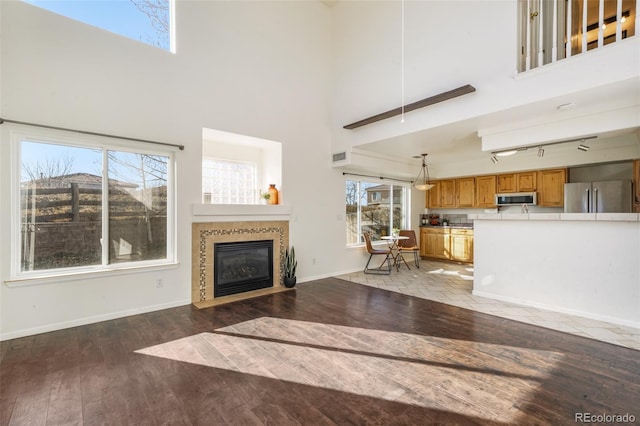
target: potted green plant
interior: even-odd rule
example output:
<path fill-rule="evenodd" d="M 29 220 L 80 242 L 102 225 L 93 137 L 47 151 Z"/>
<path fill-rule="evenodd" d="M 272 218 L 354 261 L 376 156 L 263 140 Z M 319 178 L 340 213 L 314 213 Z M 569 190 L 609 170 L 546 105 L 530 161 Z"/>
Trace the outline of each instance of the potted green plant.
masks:
<path fill-rule="evenodd" d="M 289 288 L 293 288 L 296 283 L 296 275 L 297 261 L 295 257 L 295 250 L 293 246 L 291 246 L 291 249 L 287 248 L 285 252 L 284 272 L 284 276 L 283 280 L 285 287 Z"/>
<path fill-rule="evenodd" d="M 264 201 L 265 204 L 268 204 L 269 200 L 271 196 L 268 192 L 263 192 L 265 193 L 261 193 L 261 197 Z"/>

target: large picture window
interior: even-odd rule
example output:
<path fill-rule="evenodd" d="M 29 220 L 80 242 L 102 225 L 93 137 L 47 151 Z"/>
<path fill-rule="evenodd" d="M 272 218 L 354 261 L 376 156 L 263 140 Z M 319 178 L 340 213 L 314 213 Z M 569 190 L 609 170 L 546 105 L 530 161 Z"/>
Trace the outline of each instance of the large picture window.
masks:
<path fill-rule="evenodd" d="M 21 136 L 18 141 L 20 155 L 19 222 L 19 276 L 40 275 L 44 273 L 59 273 L 90 269 L 113 268 L 113 264 L 132 263 L 165 263 L 172 259 L 170 238 L 172 179 L 172 153 L 128 151 L 117 148 L 85 146 Z"/>
<path fill-rule="evenodd" d="M 402 229 L 407 227 L 406 217 L 407 205 L 407 191 L 405 187 L 400 185 L 390 185 L 363 181 L 347 180 L 345 185 L 346 193 L 346 214 L 347 244 L 360 244 L 364 241 L 363 232 L 370 232 L 374 241 L 383 236 L 390 235 L 393 229 Z"/>

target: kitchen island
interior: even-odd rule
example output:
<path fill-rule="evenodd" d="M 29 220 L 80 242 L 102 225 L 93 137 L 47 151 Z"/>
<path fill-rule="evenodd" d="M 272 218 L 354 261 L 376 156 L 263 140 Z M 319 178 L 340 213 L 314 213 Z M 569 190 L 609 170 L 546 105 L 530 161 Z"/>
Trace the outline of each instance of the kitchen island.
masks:
<path fill-rule="evenodd" d="M 640 215 L 636 213 L 555 213 L 499 214 L 470 214 L 468 218 L 474 221 L 474 273 L 473 294 L 480 296 L 581 316 L 628 326 L 640 328 Z"/>

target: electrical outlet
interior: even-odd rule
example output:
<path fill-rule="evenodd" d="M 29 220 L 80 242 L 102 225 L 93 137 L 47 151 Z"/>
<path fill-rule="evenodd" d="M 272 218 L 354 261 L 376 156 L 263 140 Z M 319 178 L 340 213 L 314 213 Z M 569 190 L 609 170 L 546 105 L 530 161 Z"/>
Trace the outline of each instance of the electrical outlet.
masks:
<path fill-rule="evenodd" d="M 164 283 L 162 278 L 158 278 L 157 280 L 156 278 L 156 288 L 162 288 L 164 284 Z"/>

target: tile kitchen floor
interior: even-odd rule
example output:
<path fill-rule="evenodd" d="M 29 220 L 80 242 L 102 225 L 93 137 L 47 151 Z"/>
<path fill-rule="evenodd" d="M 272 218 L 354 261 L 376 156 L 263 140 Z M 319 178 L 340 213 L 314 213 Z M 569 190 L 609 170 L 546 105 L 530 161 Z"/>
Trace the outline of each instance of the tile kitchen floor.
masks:
<path fill-rule="evenodd" d="M 635 349 L 640 350 L 640 329 L 610 323 L 587 318 L 510 303 L 472 295 L 473 275 L 473 266 L 427 260 L 421 260 L 419 269 L 414 266 L 413 262 L 408 262 L 412 269 L 408 270 L 406 266 L 402 266 L 399 271 L 394 270 L 390 275 L 376 275 L 359 272 L 337 276 L 344 280 L 444 303 L 518 321 L 536 325 Z"/>

